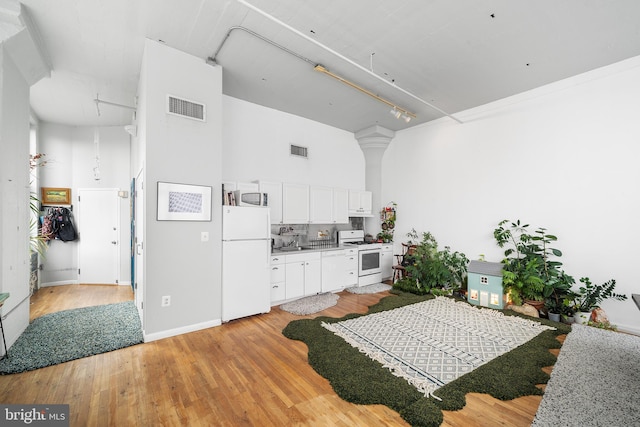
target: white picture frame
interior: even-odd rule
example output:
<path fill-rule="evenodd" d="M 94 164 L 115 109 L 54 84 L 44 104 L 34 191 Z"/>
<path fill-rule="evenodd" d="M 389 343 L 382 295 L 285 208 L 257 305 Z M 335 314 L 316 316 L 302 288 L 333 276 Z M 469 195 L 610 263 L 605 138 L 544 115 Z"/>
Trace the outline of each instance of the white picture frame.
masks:
<path fill-rule="evenodd" d="M 158 181 L 157 186 L 157 221 L 211 221 L 212 186 L 206 186 L 172 183 Z"/>

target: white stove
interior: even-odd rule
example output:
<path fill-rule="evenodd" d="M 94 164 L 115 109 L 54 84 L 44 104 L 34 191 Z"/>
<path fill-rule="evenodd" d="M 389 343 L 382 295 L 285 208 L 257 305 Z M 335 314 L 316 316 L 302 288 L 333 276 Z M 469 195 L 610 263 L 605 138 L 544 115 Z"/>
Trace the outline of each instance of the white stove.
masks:
<path fill-rule="evenodd" d="M 382 243 L 371 243 L 364 241 L 364 230 L 346 230 L 338 232 L 338 244 L 344 246 L 356 246 L 358 250 L 358 286 L 363 286 L 382 282 L 381 261 L 381 253 Z"/>

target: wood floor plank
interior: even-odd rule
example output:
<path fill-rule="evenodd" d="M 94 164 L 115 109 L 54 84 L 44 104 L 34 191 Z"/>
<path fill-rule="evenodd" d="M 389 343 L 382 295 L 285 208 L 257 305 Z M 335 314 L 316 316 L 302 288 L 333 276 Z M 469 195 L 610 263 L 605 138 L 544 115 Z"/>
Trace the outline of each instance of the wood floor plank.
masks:
<path fill-rule="evenodd" d="M 292 320 L 323 315 L 339 317 L 349 313 L 362 313 L 389 293 L 359 295 L 342 292 L 337 305 L 317 314 L 306 316 L 296 316 L 274 307 L 268 314 L 230 321 L 221 326 L 135 346 L 25 373 L 0 376 L 0 403 L 70 403 L 70 426 L 152 426 L 259 426 L 266 425 L 301 426 L 407 426 L 398 414 L 382 405 L 355 405 L 344 401 L 336 395 L 328 381 L 316 373 L 308 364 L 306 344 L 283 337 L 281 331 Z M 540 396 L 533 396 L 502 402 L 485 395 L 472 394 L 467 396 L 468 405 L 463 410 L 445 414 L 445 426 L 484 426 L 489 425 L 520 426 L 529 425 L 538 407 Z M 32 317 L 59 310 L 131 300 L 133 296 L 130 286 L 70 285 L 42 289 L 32 297 Z"/>

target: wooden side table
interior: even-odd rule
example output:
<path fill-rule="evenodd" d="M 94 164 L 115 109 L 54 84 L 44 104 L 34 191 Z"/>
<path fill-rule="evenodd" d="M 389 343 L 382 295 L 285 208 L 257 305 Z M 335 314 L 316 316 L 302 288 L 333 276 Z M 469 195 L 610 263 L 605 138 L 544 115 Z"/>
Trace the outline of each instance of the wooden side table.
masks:
<path fill-rule="evenodd" d="M 2 316 L 0 313 L 0 328 L 2 336 L 2 339 L 4 347 L 4 353 L 0 359 L 1 360 L 8 356 L 8 349 L 6 343 L 4 330 L 2 322 Z M 9 297 L 11 295 L 8 293 L 0 293 L 0 307 L 1 309 L 5 302 Z"/>

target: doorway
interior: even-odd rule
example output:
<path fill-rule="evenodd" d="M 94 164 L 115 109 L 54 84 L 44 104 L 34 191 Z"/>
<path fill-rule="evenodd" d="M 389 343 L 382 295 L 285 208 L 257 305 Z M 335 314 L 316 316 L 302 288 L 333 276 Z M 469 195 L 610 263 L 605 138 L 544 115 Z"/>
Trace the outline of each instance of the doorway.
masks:
<path fill-rule="evenodd" d="M 119 284 L 120 278 L 120 219 L 118 189 L 79 189 L 78 214 L 78 229 L 80 233 L 78 252 L 78 282 L 84 284 Z"/>
<path fill-rule="evenodd" d="M 141 170 L 135 179 L 134 183 L 135 189 L 133 196 L 133 216 L 134 220 L 133 233 L 133 277 L 134 283 L 135 303 L 139 313 L 144 329 L 143 310 L 143 298 L 144 280 L 143 259 L 144 243 L 143 239 L 144 217 L 144 195 L 143 190 L 144 186 L 143 175 L 143 170 Z"/>

